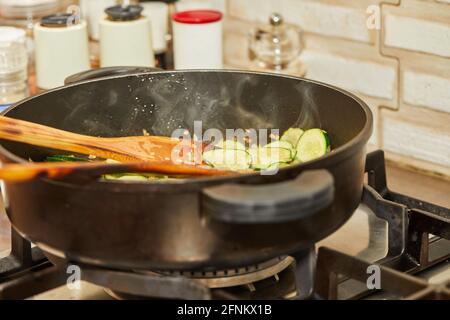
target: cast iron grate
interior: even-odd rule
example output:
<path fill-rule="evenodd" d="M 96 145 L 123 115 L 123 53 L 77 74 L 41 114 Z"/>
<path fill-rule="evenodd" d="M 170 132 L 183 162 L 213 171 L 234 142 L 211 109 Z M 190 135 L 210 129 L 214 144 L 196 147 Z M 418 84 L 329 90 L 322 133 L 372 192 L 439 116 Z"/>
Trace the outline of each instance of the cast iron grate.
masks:
<path fill-rule="evenodd" d="M 350 298 L 355 299 L 369 296 L 380 290 L 368 291 L 365 283 L 368 277 L 367 268 L 375 264 L 380 266 L 381 277 L 381 290 L 392 293 L 396 297 L 403 297 L 409 299 L 450 299 L 449 283 L 438 285 L 430 285 L 425 280 L 411 276 L 441 263 L 448 263 L 450 259 L 450 209 L 442 207 L 390 191 L 387 186 L 384 155 L 383 151 L 375 151 L 367 155 L 365 171 L 368 175 L 368 183 L 364 188 L 362 202 L 368 206 L 376 216 L 388 222 L 388 251 L 386 257 L 376 262 L 367 262 L 327 248 L 320 248 L 318 254 L 315 283 L 315 296 L 323 299 Z M 338 295 L 338 290 L 342 291 L 342 295 Z"/>

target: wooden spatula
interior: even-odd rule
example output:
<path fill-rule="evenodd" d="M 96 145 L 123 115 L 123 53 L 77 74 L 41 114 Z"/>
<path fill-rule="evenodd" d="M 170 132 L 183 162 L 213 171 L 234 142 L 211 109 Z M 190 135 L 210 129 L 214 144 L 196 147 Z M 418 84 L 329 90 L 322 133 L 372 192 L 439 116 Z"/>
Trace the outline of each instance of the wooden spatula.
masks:
<path fill-rule="evenodd" d="M 116 160 L 122 163 L 110 164 L 103 162 L 80 162 L 62 163 L 54 162 L 19 164 L 9 164 L 0 168 L 0 179 L 11 181 L 22 181 L 31 179 L 37 176 L 45 176 L 51 178 L 59 178 L 80 173 L 90 175 L 98 175 L 118 172 L 157 172 L 166 174 L 215 176 L 234 175 L 239 173 L 230 171 L 213 169 L 207 167 L 182 163 L 174 163 L 171 158 L 172 150 L 181 141 L 169 137 L 153 136 L 140 136 L 109 138 L 103 138 L 81 135 L 21 120 L 0 116 L 0 138 L 49 148 L 62 150 Z"/>
<path fill-rule="evenodd" d="M 83 154 L 96 156 L 102 158 L 120 161 L 153 160 L 164 161 L 170 160 L 173 147 L 179 143 L 179 139 L 173 139 L 169 137 L 155 136 L 137 136 L 110 138 L 96 137 L 78 134 L 57 129 L 38 124 L 12 118 L 0 116 L 0 138 L 33 145 Z"/>
<path fill-rule="evenodd" d="M 235 175 L 240 174 L 237 172 L 220 170 L 199 166 L 179 164 L 175 164 L 165 161 L 158 161 L 152 160 L 150 161 L 124 162 L 118 163 L 107 163 L 102 161 L 82 162 L 47 162 L 19 164 L 8 164 L 0 168 L 0 180 L 12 182 L 21 182 L 31 180 L 38 177 L 45 177 L 55 179 L 60 179 L 69 177 L 82 179 L 92 177 L 98 177 L 104 174 L 134 172 L 155 172 L 171 175 L 202 176 L 222 176 Z"/>

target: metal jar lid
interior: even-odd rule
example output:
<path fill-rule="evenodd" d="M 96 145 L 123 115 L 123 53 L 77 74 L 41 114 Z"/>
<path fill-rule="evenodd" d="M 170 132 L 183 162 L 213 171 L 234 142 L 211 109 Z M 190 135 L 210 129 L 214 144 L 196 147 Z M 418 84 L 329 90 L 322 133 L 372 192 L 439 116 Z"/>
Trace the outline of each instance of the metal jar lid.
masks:
<path fill-rule="evenodd" d="M 48 27 L 66 27 L 70 25 L 76 24 L 76 19 L 74 19 L 74 15 L 70 13 L 56 13 L 58 14 L 54 14 L 46 16 L 41 19 L 41 26 Z"/>
<path fill-rule="evenodd" d="M 117 5 L 108 8 L 104 11 L 107 15 L 109 20 L 116 21 L 127 21 L 136 20 L 140 18 L 143 10 L 143 7 L 139 5 L 129 5 L 127 6 Z"/>

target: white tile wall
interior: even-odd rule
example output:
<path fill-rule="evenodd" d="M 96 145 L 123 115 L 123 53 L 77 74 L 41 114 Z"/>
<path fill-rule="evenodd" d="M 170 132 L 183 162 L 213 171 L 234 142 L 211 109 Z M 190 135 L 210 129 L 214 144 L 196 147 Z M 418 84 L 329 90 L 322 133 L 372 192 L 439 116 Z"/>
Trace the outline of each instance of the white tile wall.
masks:
<path fill-rule="evenodd" d="M 367 18 L 365 10 L 336 5 L 327 4 L 315 1 L 284 0 L 283 3 L 282 13 L 288 22 L 299 25 L 303 30 L 328 36 L 339 37 L 365 42 L 370 42 L 370 31 L 366 26 L 366 22 Z"/>
<path fill-rule="evenodd" d="M 403 75 L 403 98 L 406 103 L 417 106 L 424 106 L 441 111 L 450 112 L 450 79 L 443 78 L 443 77 L 411 71 L 405 71 Z"/>
<path fill-rule="evenodd" d="M 393 47 L 411 50 L 439 55 L 445 57 L 450 57 L 450 24 L 446 24 L 408 17 L 404 17 L 388 14 L 385 19 L 385 45 Z"/>
<path fill-rule="evenodd" d="M 375 97 L 381 98 L 392 99 L 396 77 L 396 71 L 393 67 L 371 62 L 367 60 L 358 60 L 340 56 L 310 51 L 306 51 L 301 55 L 301 60 L 305 63 L 307 71 L 307 77 L 339 86 L 356 92 Z"/>
<path fill-rule="evenodd" d="M 382 123 L 382 131 L 383 148 L 386 150 L 418 159 L 439 164 L 445 166 L 450 166 L 450 131 L 444 132 L 434 127 L 432 122 L 429 126 L 423 125 L 418 125 L 417 123 L 406 120 L 402 120 L 384 115 Z"/>

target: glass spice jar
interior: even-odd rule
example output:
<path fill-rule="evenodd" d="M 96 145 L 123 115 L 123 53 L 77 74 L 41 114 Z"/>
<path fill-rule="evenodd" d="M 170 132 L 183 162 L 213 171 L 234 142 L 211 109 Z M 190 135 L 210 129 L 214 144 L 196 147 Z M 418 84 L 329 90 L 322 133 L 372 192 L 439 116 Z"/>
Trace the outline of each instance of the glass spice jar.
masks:
<path fill-rule="evenodd" d="M 0 104 L 4 107 L 16 102 L 24 98 L 28 95 L 27 75 L 28 57 L 26 43 L 26 32 L 22 29 L 11 27 L 4 27 L 0 27 Z"/>

